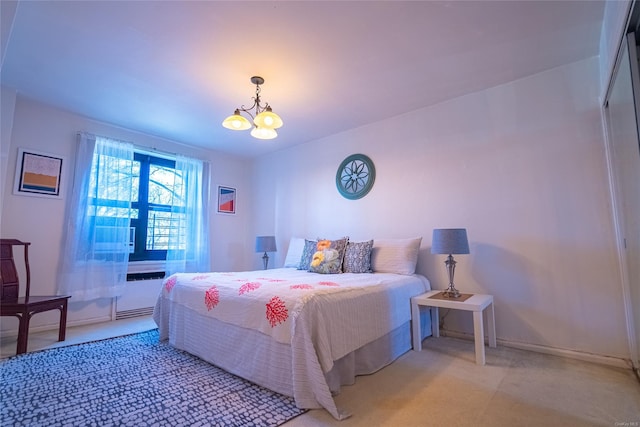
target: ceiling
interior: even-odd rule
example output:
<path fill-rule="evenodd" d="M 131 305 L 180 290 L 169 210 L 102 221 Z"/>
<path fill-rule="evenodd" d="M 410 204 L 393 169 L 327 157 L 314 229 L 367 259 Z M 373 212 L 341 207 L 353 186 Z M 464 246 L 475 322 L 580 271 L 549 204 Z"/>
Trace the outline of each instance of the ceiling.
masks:
<path fill-rule="evenodd" d="M 17 6 L 3 57 L 1 83 L 25 96 L 93 119 L 191 145 L 251 157 L 318 139 L 571 62 L 597 55 L 604 8 L 604 1 L 458 1 L 446 2 L 424 1 L 343 2 L 325 1 L 229 1 L 20 1 Z M 236 132 L 222 128 L 221 121 L 238 107 L 251 104 L 256 88 L 249 80 L 254 74 L 265 78 L 260 96 L 285 120 L 276 140 L 252 139 L 248 131 Z M 12 21 L 4 13 L 3 28 Z"/>

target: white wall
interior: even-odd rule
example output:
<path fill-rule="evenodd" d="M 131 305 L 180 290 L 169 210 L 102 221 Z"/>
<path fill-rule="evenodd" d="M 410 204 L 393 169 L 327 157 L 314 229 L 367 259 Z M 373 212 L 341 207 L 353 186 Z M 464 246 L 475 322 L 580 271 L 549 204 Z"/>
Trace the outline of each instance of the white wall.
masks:
<path fill-rule="evenodd" d="M 234 271 L 247 269 L 253 255 L 252 238 L 247 231 L 252 218 L 249 201 L 250 187 L 250 175 L 246 172 L 251 162 L 240 158 L 184 145 L 101 123 L 24 98 L 18 95 L 16 99 L 9 147 L 5 148 L 5 91 L 3 87 L 3 102 L 2 106 L 3 126 L 2 153 L 8 152 L 7 174 L 2 177 L 3 195 L 0 235 L 4 238 L 15 238 L 31 242 L 30 259 L 32 270 L 32 282 L 31 293 L 43 295 L 56 293 L 55 277 L 59 256 L 67 197 L 70 193 L 70 176 L 73 172 L 77 131 L 84 131 L 117 139 L 130 141 L 139 146 L 150 147 L 169 152 L 178 152 L 211 162 L 211 197 L 212 211 L 210 220 L 212 253 L 212 268 L 217 271 Z M 22 196 L 12 194 L 13 180 L 18 147 L 30 148 L 67 157 L 62 185 L 64 200 Z M 70 325 L 106 320 L 111 316 L 111 299 L 78 304 L 71 298 L 68 319 Z M 234 216 L 216 214 L 216 184 L 235 186 L 238 191 L 238 211 Z M 32 321 L 32 330 L 57 324 L 58 314 L 52 312 L 35 315 Z M 17 334 L 17 319 L 2 317 L 2 330 Z"/>
<path fill-rule="evenodd" d="M 255 163 L 254 189 L 257 231 L 276 233 L 279 247 L 275 262 L 282 265 L 289 237 L 338 237 L 346 235 L 354 239 L 424 237 L 417 271 L 430 279 L 434 288 L 445 289 L 447 282 L 443 256 L 430 255 L 432 228 L 467 227 L 472 254 L 457 256 L 456 285 L 464 292 L 487 293 L 495 295 L 498 338 L 505 341 L 624 358 L 628 357 L 620 287 L 598 99 L 599 93 L 598 58 L 592 58 L 356 129 L 258 158 Z M 354 202 L 341 197 L 335 186 L 335 171 L 344 158 L 353 153 L 365 153 L 375 162 L 377 178 L 371 193 Z M 466 313 L 450 312 L 445 325 L 453 331 L 472 333 L 472 320 Z"/>

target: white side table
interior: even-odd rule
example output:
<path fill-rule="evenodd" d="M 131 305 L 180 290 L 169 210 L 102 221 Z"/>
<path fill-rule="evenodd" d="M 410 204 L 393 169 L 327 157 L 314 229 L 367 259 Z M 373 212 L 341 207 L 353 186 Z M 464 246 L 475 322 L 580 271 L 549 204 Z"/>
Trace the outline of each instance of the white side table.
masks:
<path fill-rule="evenodd" d="M 486 315 L 488 339 L 490 347 L 496 347 L 495 319 L 494 316 L 493 295 L 475 294 L 463 302 L 452 298 L 442 299 L 429 298 L 441 292 L 436 290 L 417 296 L 411 298 L 413 347 L 414 351 L 421 351 L 422 347 L 421 338 L 419 308 L 420 306 L 431 307 L 431 315 L 432 333 L 433 337 L 439 337 L 439 319 L 438 308 L 443 308 L 470 311 L 473 311 L 475 352 L 476 364 L 484 365 L 485 361 L 483 311 Z"/>

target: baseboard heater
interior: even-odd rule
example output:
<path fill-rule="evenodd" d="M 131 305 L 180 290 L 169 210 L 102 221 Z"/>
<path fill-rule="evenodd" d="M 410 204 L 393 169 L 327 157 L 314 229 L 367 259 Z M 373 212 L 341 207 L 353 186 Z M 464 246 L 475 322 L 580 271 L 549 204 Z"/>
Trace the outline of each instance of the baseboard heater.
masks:
<path fill-rule="evenodd" d="M 154 280 L 163 279 L 166 275 L 166 271 L 143 271 L 141 272 L 127 273 L 127 281 L 130 282 Z M 153 307 L 141 307 L 143 308 L 138 308 L 127 310 L 118 311 L 116 307 L 116 320 L 126 319 L 131 318 L 151 315 L 153 312 Z M 136 286 L 132 284 L 131 286 Z"/>
<path fill-rule="evenodd" d="M 144 307 L 146 308 L 141 308 L 116 312 L 116 320 L 132 318 L 136 317 L 152 315 L 153 311 L 153 307 Z"/>

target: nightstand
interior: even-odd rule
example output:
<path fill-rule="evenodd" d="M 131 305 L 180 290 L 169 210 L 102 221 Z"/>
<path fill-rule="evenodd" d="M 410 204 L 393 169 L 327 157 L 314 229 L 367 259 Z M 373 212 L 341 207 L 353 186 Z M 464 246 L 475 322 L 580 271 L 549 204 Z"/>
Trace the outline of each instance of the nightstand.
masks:
<path fill-rule="evenodd" d="M 413 350 L 417 351 L 421 351 L 422 345 L 420 338 L 421 334 L 419 316 L 419 306 L 431 307 L 431 317 L 432 333 L 433 337 L 439 337 L 439 321 L 438 308 L 443 308 L 468 311 L 473 312 L 474 330 L 475 352 L 476 363 L 480 365 L 485 365 L 484 332 L 483 313 L 486 313 L 486 319 L 489 347 L 496 347 L 495 318 L 494 318 L 493 295 L 473 294 L 467 299 L 463 301 L 458 299 L 450 298 L 430 298 L 441 293 L 443 291 L 431 291 L 424 294 L 417 296 L 411 298 L 412 320 Z"/>

